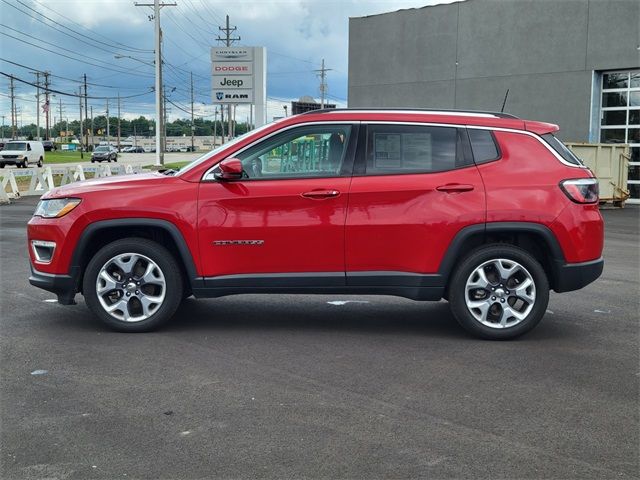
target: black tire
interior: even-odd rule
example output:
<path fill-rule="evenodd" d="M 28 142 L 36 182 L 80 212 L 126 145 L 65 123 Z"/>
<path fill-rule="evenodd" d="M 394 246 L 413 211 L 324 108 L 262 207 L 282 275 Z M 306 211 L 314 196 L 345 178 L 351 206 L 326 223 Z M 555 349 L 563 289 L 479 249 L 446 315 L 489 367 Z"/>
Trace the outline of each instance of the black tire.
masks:
<path fill-rule="evenodd" d="M 545 271 L 539 262 L 525 250 L 514 246 L 503 244 L 493 244 L 481 247 L 469 253 L 456 267 L 449 282 L 448 292 L 450 307 L 453 314 L 462 327 L 472 334 L 481 338 L 495 340 L 505 340 L 515 338 L 528 332 L 538 324 L 546 312 L 549 298 L 549 284 Z M 524 318 L 514 325 L 501 328 L 485 325 L 473 315 L 467 306 L 466 297 L 466 289 L 467 281 L 475 270 L 484 263 L 497 259 L 504 259 L 516 262 L 526 269 L 533 281 L 535 289 L 535 297 L 532 308 Z M 487 301 L 497 297 L 487 297 Z M 493 295 L 488 289 L 488 295 Z M 506 298 L 507 304 L 511 299 Z"/>
<path fill-rule="evenodd" d="M 44 158 L 40 157 L 38 162 L 37 165 L 40 168 L 44 167 L 43 166 L 43 159 Z"/>
<path fill-rule="evenodd" d="M 92 158 L 91 163 L 95 163 L 95 160 L 93 159 Z"/>
<path fill-rule="evenodd" d="M 29 164 L 28 165 L 28 160 L 26 157 L 23 161 L 22 166 L 22 168 L 28 168 Z"/>
<path fill-rule="evenodd" d="M 83 293 L 87 306 L 103 323 L 115 330 L 123 332 L 145 332 L 152 331 L 172 318 L 183 297 L 183 283 L 181 271 L 177 262 L 170 252 L 163 246 L 150 240 L 134 237 L 115 241 L 101 248 L 90 261 L 86 268 L 83 281 Z M 125 253 L 132 253 L 144 255 L 153 261 L 161 271 L 165 280 L 165 296 L 163 301 L 156 311 L 144 320 L 129 322 L 115 318 L 105 310 L 100 302 L 96 289 L 96 281 L 101 269 L 108 261 L 116 256 Z"/>
<path fill-rule="evenodd" d="M 0 169 L 5 167 L 5 163 L 0 163 Z"/>

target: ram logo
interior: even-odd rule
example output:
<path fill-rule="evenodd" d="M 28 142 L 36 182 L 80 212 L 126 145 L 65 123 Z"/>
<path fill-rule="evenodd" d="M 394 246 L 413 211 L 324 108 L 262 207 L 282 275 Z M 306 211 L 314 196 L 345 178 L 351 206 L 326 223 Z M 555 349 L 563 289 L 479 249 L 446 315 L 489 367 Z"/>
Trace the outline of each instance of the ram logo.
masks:
<path fill-rule="evenodd" d="M 222 100 L 224 96 L 224 93 L 222 92 L 216 92 L 216 99 L 218 100 Z"/>

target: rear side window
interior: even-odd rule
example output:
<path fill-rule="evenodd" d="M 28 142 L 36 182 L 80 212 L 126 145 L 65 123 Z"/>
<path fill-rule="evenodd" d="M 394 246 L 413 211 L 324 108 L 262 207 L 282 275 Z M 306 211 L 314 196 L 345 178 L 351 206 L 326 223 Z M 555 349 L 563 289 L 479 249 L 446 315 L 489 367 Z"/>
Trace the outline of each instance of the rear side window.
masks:
<path fill-rule="evenodd" d="M 542 137 L 563 159 L 568 162 L 575 165 L 583 165 L 583 163 L 574 153 L 552 134 L 543 134 Z"/>
<path fill-rule="evenodd" d="M 490 130 L 474 129 L 468 128 L 468 133 L 474 158 L 476 164 L 483 163 L 496 160 L 501 156 L 493 135 Z"/>
<path fill-rule="evenodd" d="M 444 127 L 401 125 L 369 125 L 367 135 L 366 164 L 366 175 L 398 174 L 407 173 L 426 173 L 444 171 L 466 166 L 461 146 L 461 141 L 458 129 L 451 127 Z"/>

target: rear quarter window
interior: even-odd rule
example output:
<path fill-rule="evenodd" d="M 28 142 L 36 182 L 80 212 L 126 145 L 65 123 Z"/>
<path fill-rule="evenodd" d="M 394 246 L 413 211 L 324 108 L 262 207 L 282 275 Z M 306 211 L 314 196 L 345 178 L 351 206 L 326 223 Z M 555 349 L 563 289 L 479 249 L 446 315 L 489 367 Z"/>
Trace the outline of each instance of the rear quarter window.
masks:
<path fill-rule="evenodd" d="M 491 131 L 490 130 L 476 129 L 471 128 L 467 129 L 475 163 L 478 164 L 493 161 L 499 159 L 501 155 L 496 141 Z"/>
<path fill-rule="evenodd" d="M 583 162 L 567 147 L 559 140 L 552 133 L 542 135 L 542 137 L 548 145 L 549 145 L 566 161 L 571 164 L 576 165 L 582 166 Z"/>

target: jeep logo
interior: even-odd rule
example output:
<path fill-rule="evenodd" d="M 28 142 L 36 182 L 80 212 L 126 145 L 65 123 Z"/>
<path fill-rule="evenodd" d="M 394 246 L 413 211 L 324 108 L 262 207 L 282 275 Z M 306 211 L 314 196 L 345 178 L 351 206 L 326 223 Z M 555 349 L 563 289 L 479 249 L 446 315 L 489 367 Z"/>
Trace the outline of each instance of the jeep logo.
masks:
<path fill-rule="evenodd" d="M 233 80 L 227 79 L 225 76 L 220 82 L 220 86 L 224 86 L 222 87 L 229 86 L 241 88 L 244 83 L 244 81 L 239 79 Z"/>

